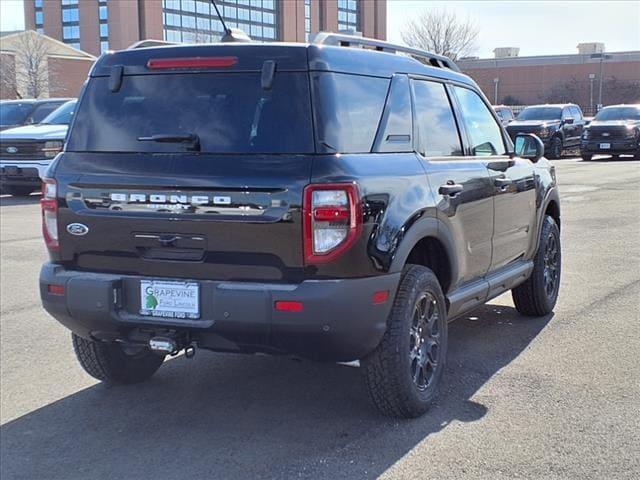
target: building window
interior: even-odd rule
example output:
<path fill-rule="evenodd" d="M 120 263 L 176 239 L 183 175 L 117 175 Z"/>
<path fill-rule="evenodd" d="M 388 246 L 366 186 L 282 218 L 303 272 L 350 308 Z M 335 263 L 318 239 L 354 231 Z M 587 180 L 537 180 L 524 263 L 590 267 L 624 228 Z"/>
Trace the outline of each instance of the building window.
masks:
<path fill-rule="evenodd" d="M 42 33 L 44 21 L 43 5 L 42 0 L 36 0 L 34 4 L 35 6 L 35 25 L 37 33 Z"/>
<path fill-rule="evenodd" d="M 99 16 L 99 26 L 100 48 L 101 53 L 103 53 L 109 49 L 109 44 L 108 37 L 109 39 L 108 24 L 108 5 L 107 0 L 98 0 Z"/>
<path fill-rule="evenodd" d="M 308 42 L 310 37 L 311 31 L 311 0 L 304 0 L 304 4 L 305 26 L 305 41 Z"/>
<path fill-rule="evenodd" d="M 338 31 L 344 31 L 349 30 L 356 31 L 360 31 L 360 0 L 338 0 Z"/>
<path fill-rule="evenodd" d="M 79 17 L 78 0 L 61 0 L 62 8 L 62 18 L 63 42 L 75 48 L 80 49 L 80 34 Z"/>
<path fill-rule="evenodd" d="M 191 43 L 202 43 L 220 40 L 224 32 L 215 10 L 208 0 L 163 0 L 163 21 L 164 39 L 168 41 Z M 216 4 L 229 28 L 238 28 L 246 32 L 256 41 L 272 41 L 276 39 L 277 23 L 276 6 L 274 0 L 217 0 Z"/>

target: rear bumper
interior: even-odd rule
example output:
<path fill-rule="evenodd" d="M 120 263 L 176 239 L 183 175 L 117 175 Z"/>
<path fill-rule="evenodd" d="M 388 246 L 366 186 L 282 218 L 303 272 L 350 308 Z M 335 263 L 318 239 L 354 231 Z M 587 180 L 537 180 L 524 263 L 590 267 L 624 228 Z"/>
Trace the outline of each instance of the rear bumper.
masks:
<path fill-rule="evenodd" d="M 581 153 L 596 154 L 640 154 L 640 146 L 635 139 L 631 139 L 627 140 L 613 140 L 581 141 Z M 611 148 L 601 148 L 601 144 L 608 143 Z"/>
<path fill-rule="evenodd" d="M 400 278 L 400 273 L 356 279 L 305 281 L 299 284 L 278 284 L 235 282 L 200 281 L 200 304 L 201 318 L 197 320 L 165 319 L 140 315 L 140 280 L 146 277 L 92 273 L 65 270 L 59 265 L 47 263 L 42 268 L 40 276 L 40 292 L 44 308 L 61 323 L 80 336 L 107 340 L 126 339 L 132 331 L 142 329 L 159 331 L 169 329 L 188 333 L 203 348 L 219 349 L 213 337 L 219 338 L 243 351 L 269 351 L 295 354 L 306 357 L 334 361 L 348 361 L 361 358 L 372 351 L 378 344 L 386 329 L 386 323 Z M 302 312 L 281 312 L 274 309 L 275 301 L 303 301 L 304 307 Z M 382 304 L 373 305 L 374 292 L 389 290 L 389 300 Z M 48 292 L 48 284 L 65 285 L 65 295 L 55 295 Z"/>
<path fill-rule="evenodd" d="M 21 161 L 19 162 L 0 159 L 0 184 L 11 186 L 30 186 L 39 187 L 45 175 L 45 173 L 51 164 L 53 160 L 33 161 Z"/>

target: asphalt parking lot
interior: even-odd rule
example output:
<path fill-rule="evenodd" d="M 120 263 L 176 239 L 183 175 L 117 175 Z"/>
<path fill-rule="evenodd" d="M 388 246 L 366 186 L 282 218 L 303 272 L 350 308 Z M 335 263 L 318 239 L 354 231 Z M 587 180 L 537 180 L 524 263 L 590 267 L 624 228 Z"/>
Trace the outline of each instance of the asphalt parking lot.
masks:
<path fill-rule="evenodd" d="M 425 417 L 410 422 L 382 419 L 368 402 L 358 368 L 260 356 L 236 356 L 199 352 L 194 359 L 169 359 L 152 380 L 140 386 L 107 388 L 86 375 L 75 361 L 68 332 L 42 311 L 38 300 L 37 275 L 46 254 L 40 233 L 38 197 L 1 199 L 0 428 L 0 477 L 4 479 L 184 479 L 311 478 L 316 479 L 425 478 L 558 478 L 640 478 L 640 162 L 632 160 L 583 162 L 572 158 L 556 161 L 562 199 L 563 276 L 559 302 L 553 315 L 532 320 L 518 316 L 507 294 L 450 325 L 450 345 L 447 374 L 439 401 Z"/>

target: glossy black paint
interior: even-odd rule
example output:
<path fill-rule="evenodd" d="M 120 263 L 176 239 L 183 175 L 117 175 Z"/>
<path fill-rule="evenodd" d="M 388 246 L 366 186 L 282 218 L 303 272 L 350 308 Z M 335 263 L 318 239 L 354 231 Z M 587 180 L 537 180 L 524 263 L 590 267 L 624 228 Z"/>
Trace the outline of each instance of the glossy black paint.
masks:
<path fill-rule="evenodd" d="M 351 280 L 366 278 L 396 279 L 413 251 L 428 237 L 441 245 L 448 278 L 445 295 L 456 300 L 456 315 L 526 278 L 536 249 L 542 217 L 550 207 L 559 221 L 559 204 L 553 168 L 544 158 L 536 163 L 515 156 L 508 134 L 499 126 L 504 149 L 499 155 L 473 156 L 469 133 L 464 126 L 465 113 L 456 100 L 451 103 L 459 131 L 460 151 L 453 157 L 426 157 L 419 152 L 418 123 L 429 120 L 417 118 L 409 79 L 428 80 L 445 84 L 464 87 L 477 92 L 498 126 L 500 122 L 484 96 L 469 78 L 453 71 L 426 66 L 406 57 L 351 48 L 280 45 L 185 46 L 122 52 L 101 57 L 91 76 L 107 76 L 114 66 L 123 65 L 125 84 L 130 74 L 153 74 L 144 67 L 149 59 L 214 55 L 238 56 L 234 71 L 258 71 L 266 60 L 277 60 L 276 77 L 281 68 L 309 72 L 312 104 L 318 98 L 313 77 L 335 73 L 353 76 L 373 75 L 386 81 L 386 102 L 378 114 L 376 133 L 365 153 L 332 152 L 317 146 L 314 153 L 304 154 L 114 153 L 67 151 L 60 156 L 50 171 L 58 183 L 60 252 L 51 254 L 53 261 L 69 271 L 99 272 L 112 275 L 194 279 L 290 287 L 314 280 L 344 280 L 345 290 Z M 355 245 L 331 263 L 305 266 L 303 254 L 302 200 L 304 187 L 313 183 L 355 183 L 360 193 L 364 225 Z M 208 195 L 228 198 L 230 211 L 211 203 L 174 211 L 160 211 L 132 202 L 113 201 L 113 194 L 155 195 Z M 69 223 L 86 224 L 90 232 L 80 238 L 65 231 Z M 296 343 L 296 326 L 285 323 L 280 333 Z M 314 129 L 341 128 L 342 117 Z M 345 94 L 362 95 L 361 89 L 353 89 Z M 349 358 L 349 349 L 341 351 L 340 358 Z M 343 320 L 359 325 L 363 318 Z M 79 108 L 92 99 L 84 95 Z M 357 356 L 368 353 L 353 346 Z M 473 302 L 467 302 L 467 292 L 473 292 Z M 374 290 L 357 298 L 369 299 Z M 339 138 L 341 132 L 332 132 L 332 138 Z"/>

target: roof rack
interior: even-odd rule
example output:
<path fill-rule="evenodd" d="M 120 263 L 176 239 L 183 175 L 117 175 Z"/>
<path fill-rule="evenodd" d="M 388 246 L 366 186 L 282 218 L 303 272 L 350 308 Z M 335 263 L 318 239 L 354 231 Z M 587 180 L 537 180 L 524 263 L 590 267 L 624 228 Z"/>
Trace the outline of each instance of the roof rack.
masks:
<path fill-rule="evenodd" d="M 344 34 L 339 34 L 328 32 L 319 32 L 313 40 L 313 44 L 320 45 L 343 46 L 343 47 L 356 46 L 370 47 L 378 51 L 396 54 L 397 53 L 404 53 L 416 58 L 426 60 L 426 63 L 432 66 L 442 68 L 447 68 L 457 72 L 461 71 L 457 65 L 449 58 L 444 56 L 425 51 L 370 38 Z"/>

